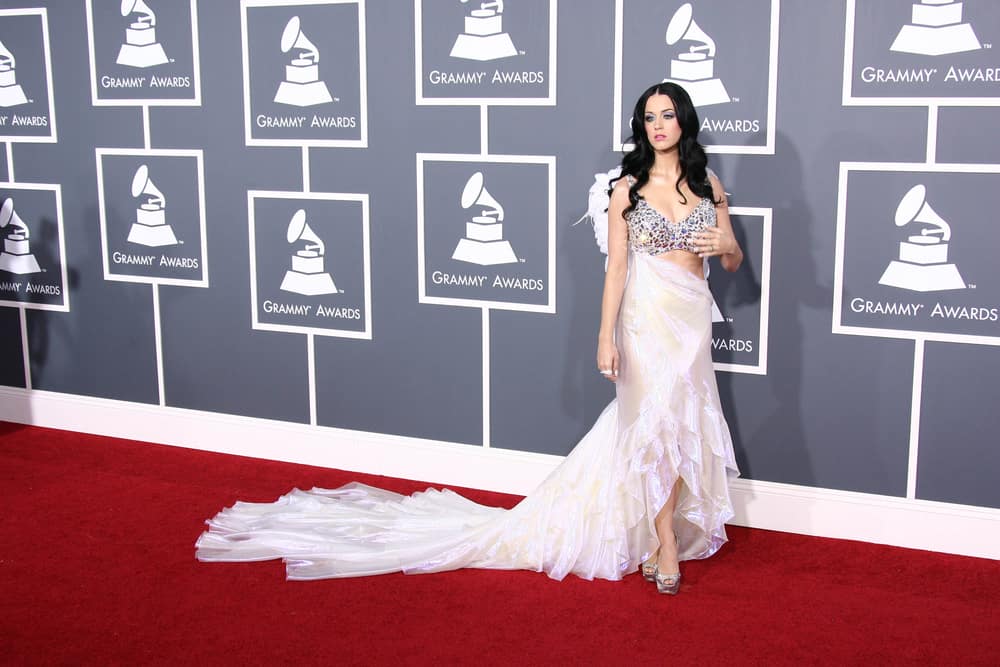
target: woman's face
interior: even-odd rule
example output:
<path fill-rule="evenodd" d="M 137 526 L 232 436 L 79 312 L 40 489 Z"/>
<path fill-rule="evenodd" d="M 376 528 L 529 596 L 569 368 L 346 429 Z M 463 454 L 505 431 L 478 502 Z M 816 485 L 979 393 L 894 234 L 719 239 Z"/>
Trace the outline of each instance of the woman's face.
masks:
<path fill-rule="evenodd" d="M 650 143 L 655 150 L 667 150 L 673 148 L 679 143 L 682 132 L 677 120 L 673 102 L 668 95 L 656 94 L 649 97 L 645 105 L 644 124 L 646 135 Z"/>

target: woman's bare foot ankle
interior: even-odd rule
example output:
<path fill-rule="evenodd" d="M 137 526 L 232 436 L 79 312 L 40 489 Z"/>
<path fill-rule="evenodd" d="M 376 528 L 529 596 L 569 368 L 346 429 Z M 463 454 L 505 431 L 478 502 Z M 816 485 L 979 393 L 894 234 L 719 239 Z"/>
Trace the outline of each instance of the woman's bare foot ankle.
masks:
<path fill-rule="evenodd" d="M 657 558 L 657 567 L 660 574 L 673 574 L 679 572 L 679 565 L 677 545 L 673 534 L 662 536 L 661 543 Z"/>

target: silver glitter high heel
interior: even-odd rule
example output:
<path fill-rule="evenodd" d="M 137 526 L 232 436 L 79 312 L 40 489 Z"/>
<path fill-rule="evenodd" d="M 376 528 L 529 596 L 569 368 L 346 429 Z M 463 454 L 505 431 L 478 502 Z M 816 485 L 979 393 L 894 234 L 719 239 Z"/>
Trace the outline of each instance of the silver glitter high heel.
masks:
<path fill-rule="evenodd" d="M 676 595 L 679 591 L 681 579 L 681 573 L 667 574 L 660 574 L 657 567 L 654 577 L 658 592 L 664 594 Z"/>
<path fill-rule="evenodd" d="M 660 593 L 671 592 L 667 590 L 661 590 L 658 580 L 658 567 L 656 563 L 658 558 L 659 550 L 650 556 L 649 560 L 645 561 L 641 566 L 643 577 L 648 581 L 656 584 Z M 676 576 L 677 580 L 676 584 L 667 583 L 667 586 L 675 589 L 669 594 L 676 594 L 679 585 L 680 574 L 673 575 L 665 575 L 669 580 Z M 679 549 L 679 536 L 675 536 L 675 544 Z"/>
<path fill-rule="evenodd" d="M 656 560 L 658 555 L 655 552 L 648 560 L 642 563 L 641 570 L 643 578 L 647 581 L 655 583 L 655 578 L 657 570 Z"/>

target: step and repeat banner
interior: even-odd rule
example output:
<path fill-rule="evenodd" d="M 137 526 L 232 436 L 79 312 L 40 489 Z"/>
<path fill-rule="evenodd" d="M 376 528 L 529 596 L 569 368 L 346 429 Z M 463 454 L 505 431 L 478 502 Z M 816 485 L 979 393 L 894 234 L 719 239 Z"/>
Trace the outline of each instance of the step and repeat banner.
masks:
<path fill-rule="evenodd" d="M 590 187 L 621 160 L 635 98 L 650 84 L 667 80 L 685 86 L 699 110 L 701 141 L 730 196 L 730 213 L 747 261 L 735 274 L 711 262 L 714 361 L 744 476 L 755 479 L 1000 508 L 993 385 L 1000 368 L 1000 274 L 992 267 L 999 244 L 1000 143 L 994 107 L 1000 105 L 1000 5 L 990 0 L 847 0 L 783 3 L 778 0 L 298 0 L 6 0 L 0 3 L 0 139 L 5 172 L 0 187 L 0 383 L 13 387 L 164 406 L 543 454 L 567 454 L 614 393 L 593 368 L 604 260 L 583 215 Z M 976 144 L 978 159 L 955 147 Z"/>

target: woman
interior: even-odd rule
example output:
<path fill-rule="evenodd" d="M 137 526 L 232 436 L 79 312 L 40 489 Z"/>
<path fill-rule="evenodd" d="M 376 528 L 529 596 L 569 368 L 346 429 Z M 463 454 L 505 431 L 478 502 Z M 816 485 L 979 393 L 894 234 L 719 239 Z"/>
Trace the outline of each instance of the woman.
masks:
<path fill-rule="evenodd" d="M 450 491 L 428 490 L 408 497 L 356 483 L 332 490 L 293 491 L 272 504 L 238 503 L 210 520 L 195 549 L 202 561 L 244 561 L 284 558 L 289 579 L 361 576 L 393 572 L 422 573 L 462 568 L 533 569 L 560 580 L 570 572 L 584 578 L 618 579 L 639 569 L 665 594 L 679 591 L 679 560 L 711 556 L 725 541 L 724 523 L 732 516 L 726 474 L 737 474 L 729 432 L 720 407 L 710 354 L 712 298 L 702 274 L 703 257 L 721 256 L 724 268 L 735 271 L 743 257 L 731 232 L 722 185 L 706 176 L 706 156 L 697 142 L 698 120 L 687 93 L 671 83 L 649 88 L 638 101 L 631 121 L 636 149 L 623 158 L 623 178 L 613 187 L 609 209 L 609 262 L 604 291 L 597 368 L 616 384 L 617 396 L 564 461 L 532 494 L 510 510 L 478 505 Z"/>
<path fill-rule="evenodd" d="M 706 257 L 719 256 L 726 271 L 738 270 L 743 254 L 732 233 L 725 193 L 717 177 L 707 172 L 707 156 L 697 141 L 699 122 L 688 94 L 674 83 L 661 83 L 648 88 L 637 101 L 631 121 L 635 149 L 624 157 L 621 175 L 611 190 L 608 217 L 608 263 L 603 296 L 597 358 L 598 370 L 610 380 L 619 383 L 616 389 L 620 417 L 625 424 L 645 420 L 650 413 L 666 427 L 659 437 L 677 445 L 680 451 L 666 451 L 665 458 L 680 457 L 676 469 L 658 462 L 665 488 L 654 491 L 649 505 L 659 548 L 642 567 L 644 577 L 655 581 L 660 592 L 677 592 L 680 582 L 679 559 L 710 556 L 725 540 L 723 523 L 732 515 L 724 480 L 717 480 L 715 526 L 702 525 L 703 537 L 691 536 L 691 516 L 699 510 L 692 500 L 696 487 L 722 470 L 692 469 L 688 477 L 684 469 L 699 459 L 705 444 L 682 437 L 686 406 L 706 413 L 715 425 L 712 452 L 730 470 L 737 473 L 727 426 L 721 415 L 710 355 L 712 298 L 704 280 L 703 267 Z"/>

